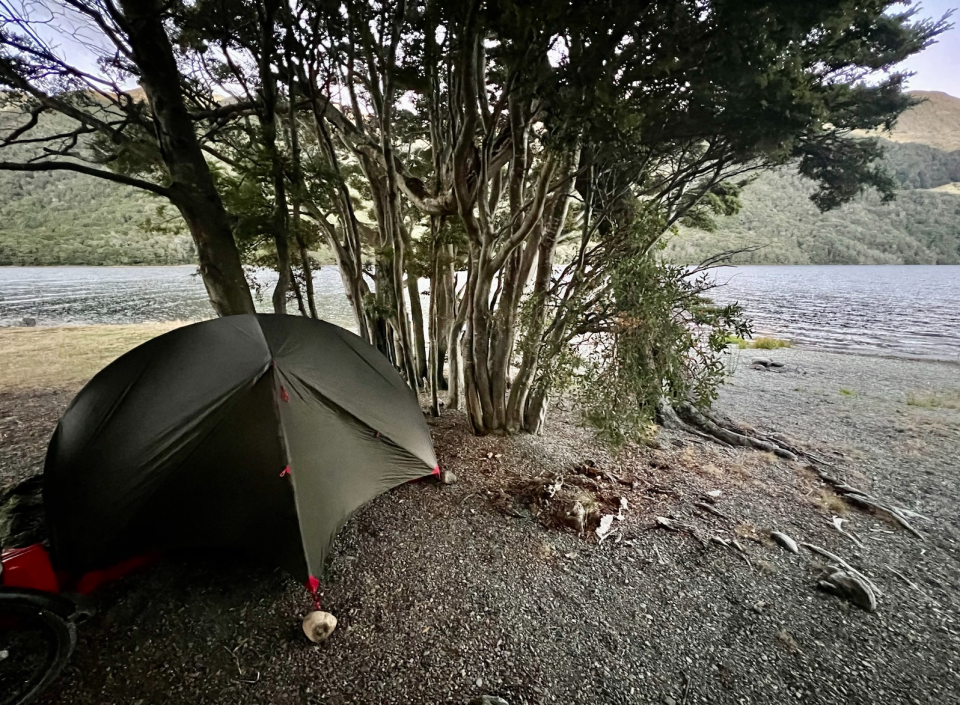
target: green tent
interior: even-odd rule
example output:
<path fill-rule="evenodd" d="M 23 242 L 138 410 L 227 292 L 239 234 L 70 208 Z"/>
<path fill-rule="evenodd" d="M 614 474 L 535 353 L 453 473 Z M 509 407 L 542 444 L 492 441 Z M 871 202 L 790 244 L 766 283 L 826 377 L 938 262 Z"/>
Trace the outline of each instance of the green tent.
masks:
<path fill-rule="evenodd" d="M 332 324 L 296 316 L 245 315 L 221 318 L 176 329 L 135 348 L 106 367 L 83 388 L 61 418 L 48 449 L 44 474 L 44 501 L 55 563 L 77 573 L 109 567 L 120 561 L 157 550 L 190 547 L 236 547 L 261 554 L 314 586 L 334 537 L 353 512 L 385 490 L 438 470 L 430 435 L 416 397 L 384 356 L 357 336 Z"/>

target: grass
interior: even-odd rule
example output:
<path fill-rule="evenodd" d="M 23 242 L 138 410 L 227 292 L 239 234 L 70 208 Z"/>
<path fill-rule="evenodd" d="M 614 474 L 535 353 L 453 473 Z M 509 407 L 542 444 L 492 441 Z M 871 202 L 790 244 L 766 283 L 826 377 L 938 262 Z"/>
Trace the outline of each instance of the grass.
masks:
<path fill-rule="evenodd" d="M 841 387 L 839 391 L 840 394 L 844 396 L 851 396 L 855 395 L 855 391 L 851 389 Z"/>
<path fill-rule="evenodd" d="M 79 387 L 107 364 L 134 347 L 156 336 L 186 324 L 186 322 L 171 322 L 133 325 L 106 325 L 39 328 L 0 328 L 0 391 L 24 389 Z"/>
<path fill-rule="evenodd" d="M 953 390 L 945 393 L 915 393 L 911 392 L 906 395 L 906 403 L 911 406 L 934 409 L 942 408 L 945 409 L 960 409 L 960 390 Z"/>
<path fill-rule="evenodd" d="M 738 336 L 729 336 L 725 339 L 728 345 L 735 345 L 741 349 L 745 349 L 749 348 L 756 349 L 764 349 L 768 350 L 792 347 L 792 343 L 787 340 L 764 336 L 748 341 Z"/>

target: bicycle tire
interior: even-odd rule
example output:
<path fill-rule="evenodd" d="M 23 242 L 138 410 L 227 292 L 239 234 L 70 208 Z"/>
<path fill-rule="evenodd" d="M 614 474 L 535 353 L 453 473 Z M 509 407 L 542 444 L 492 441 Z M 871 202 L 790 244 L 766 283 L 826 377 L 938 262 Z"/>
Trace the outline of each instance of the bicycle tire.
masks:
<path fill-rule="evenodd" d="M 0 617 L 11 617 L 15 619 L 27 619 L 43 633 L 47 648 L 43 661 L 16 692 L 0 694 L 0 705 L 26 705 L 31 702 L 58 677 L 70 659 L 76 644 L 76 631 L 73 622 L 67 617 L 57 611 L 38 606 L 35 594 L 17 595 L 17 591 L 4 590 L 0 596 Z"/>

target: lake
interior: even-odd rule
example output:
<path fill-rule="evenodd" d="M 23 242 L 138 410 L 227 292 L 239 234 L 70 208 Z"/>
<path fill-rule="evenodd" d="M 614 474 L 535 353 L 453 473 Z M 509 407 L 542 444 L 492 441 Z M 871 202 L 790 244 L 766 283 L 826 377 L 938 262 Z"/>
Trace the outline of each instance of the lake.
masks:
<path fill-rule="evenodd" d="M 719 302 L 739 301 L 753 320 L 757 333 L 789 339 L 797 345 L 839 351 L 960 361 L 960 266 L 747 266 L 717 270 L 713 276 L 719 285 L 712 293 Z M 23 317 L 36 318 L 39 325 L 130 323 L 208 318 L 212 315 L 203 285 L 193 266 L 176 267 L 0 267 L 0 326 L 18 325 Z M 336 268 L 328 265 L 315 274 L 319 313 L 325 319 L 351 329 L 355 326 Z M 269 295 L 275 276 L 260 271 L 253 279 L 263 287 L 264 299 L 257 305 L 261 310 L 270 311 Z"/>

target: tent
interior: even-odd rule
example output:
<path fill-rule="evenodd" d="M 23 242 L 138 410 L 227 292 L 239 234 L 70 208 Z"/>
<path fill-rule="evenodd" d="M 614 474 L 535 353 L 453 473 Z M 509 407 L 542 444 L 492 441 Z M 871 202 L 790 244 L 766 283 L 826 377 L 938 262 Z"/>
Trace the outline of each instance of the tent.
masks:
<path fill-rule="evenodd" d="M 335 534 L 356 509 L 391 487 L 438 471 L 430 434 L 415 395 L 384 356 L 359 337 L 332 324 L 295 316 L 253 314 L 215 319 L 173 330 L 130 351 L 98 373 L 75 397 L 58 424 L 46 455 L 43 494 L 56 566 L 77 573 L 106 568 L 124 560 L 158 550 L 191 547 L 233 547 L 260 553 L 314 588 Z"/>

